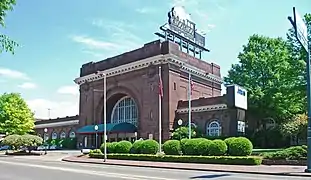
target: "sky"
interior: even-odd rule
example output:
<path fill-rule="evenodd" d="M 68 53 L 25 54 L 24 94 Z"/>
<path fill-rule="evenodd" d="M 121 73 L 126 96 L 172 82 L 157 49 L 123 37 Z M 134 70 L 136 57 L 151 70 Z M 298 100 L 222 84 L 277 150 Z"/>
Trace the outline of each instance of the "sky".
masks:
<path fill-rule="evenodd" d="M 292 15 L 292 6 L 296 7 L 300 14 L 311 13 L 311 0 L 156 0 L 116 0 L 112 1 L 96 0 L 68 0 L 64 1 L 58 0 L 43 1 L 33 0 L 18 0 L 13 12 L 9 12 L 6 18 L 6 27 L 0 32 L 9 36 L 20 44 L 14 55 L 7 53 L 0 54 L 0 94 L 7 92 L 18 92 L 22 95 L 37 118 L 51 118 L 74 115 L 78 114 L 79 107 L 79 87 L 72 81 L 79 76 L 79 71 L 82 64 L 92 61 L 99 61 L 112 56 L 141 47 L 145 43 L 158 39 L 154 33 L 158 31 L 159 27 L 167 22 L 167 12 L 174 6 L 184 6 L 186 11 L 191 14 L 191 18 L 200 30 L 206 33 L 206 47 L 212 51 L 203 55 L 204 61 L 216 63 L 221 66 L 222 77 L 226 75 L 232 64 L 238 62 L 237 56 L 247 42 L 250 35 L 257 34 L 273 37 L 285 37 L 287 31 L 291 26 L 286 16 Z"/>

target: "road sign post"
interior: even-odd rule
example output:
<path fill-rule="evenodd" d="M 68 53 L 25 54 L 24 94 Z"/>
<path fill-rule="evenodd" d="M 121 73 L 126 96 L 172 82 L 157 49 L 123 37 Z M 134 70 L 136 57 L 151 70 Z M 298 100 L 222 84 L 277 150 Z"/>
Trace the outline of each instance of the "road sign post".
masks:
<path fill-rule="evenodd" d="M 288 17 L 295 30 L 296 37 L 299 42 L 306 52 L 307 56 L 306 62 L 307 66 L 306 71 L 307 69 L 307 103 L 308 117 L 307 138 L 307 168 L 304 172 L 310 172 L 311 174 L 311 91 L 310 87 L 311 83 L 311 76 L 310 69 L 311 71 L 310 64 L 310 48 L 308 38 L 308 30 L 307 26 L 304 21 L 296 10 L 294 6 L 293 8 L 293 11 L 294 19 L 290 18 L 292 17 Z"/>

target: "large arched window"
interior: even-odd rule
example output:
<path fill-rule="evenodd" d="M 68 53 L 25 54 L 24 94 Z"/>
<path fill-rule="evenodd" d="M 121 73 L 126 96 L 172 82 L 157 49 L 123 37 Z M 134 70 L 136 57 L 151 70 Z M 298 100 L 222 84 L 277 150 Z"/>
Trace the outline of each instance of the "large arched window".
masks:
<path fill-rule="evenodd" d="M 117 102 L 113 109 L 111 121 L 114 124 L 116 124 L 125 122 L 135 124 L 133 125 L 137 126 L 138 113 L 137 106 L 134 100 L 130 97 L 124 97 Z"/>
<path fill-rule="evenodd" d="M 206 131 L 208 136 L 220 136 L 221 134 L 221 126 L 219 122 L 217 121 L 212 121 L 211 123 L 207 124 L 207 126 Z"/>
<path fill-rule="evenodd" d="M 57 139 L 58 135 L 56 132 L 53 132 L 52 135 L 52 139 Z"/>

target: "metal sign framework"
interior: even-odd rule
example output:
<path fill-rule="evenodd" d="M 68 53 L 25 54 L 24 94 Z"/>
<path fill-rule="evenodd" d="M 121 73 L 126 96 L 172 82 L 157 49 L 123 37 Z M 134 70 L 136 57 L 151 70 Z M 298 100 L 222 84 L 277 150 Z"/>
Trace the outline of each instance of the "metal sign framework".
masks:
<path fill-rule="evenodd" d="M 185 50 L 189 55 L 191 51 L 192 52 L 194 57 L 198 56 L 197 58 L 201 59 L 202 57 L 202 52 L 206 51 L 209 52 L 210 50 L 206 48 L 205 47 L 205 37 L 196 31 L 195 27 L 196 27 L 195 23 L 194 23 L 189 20 L 184 20 L 179 18 L 174 10 L 174 8 L 172 8 L 170 12 L 168 14 L 168 21 L 170 28 L 164 27 L 168 24 L 167 23 L 160 27 L 160 29 L 162 33 L 157 32 L 154 34 L 168 41 L 171 41 L 178 44 L 180 48 L 181 51 Z"/>

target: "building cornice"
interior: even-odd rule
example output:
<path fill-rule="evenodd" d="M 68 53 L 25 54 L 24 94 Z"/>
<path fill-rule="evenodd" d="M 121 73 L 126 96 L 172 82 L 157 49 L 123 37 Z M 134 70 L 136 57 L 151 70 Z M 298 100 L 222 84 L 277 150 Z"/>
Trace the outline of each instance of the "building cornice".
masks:
<path fill-rule="evenodd" d="M 180 67 L 182 71 L 189 72 L 193 74 L 194 76 L 198 76 L 201 78 L 219 83 L 223 82 L 221 78 L 206 72 L 188 64 L 180 60 L 180 58 L 174 55 L 170 54 L 165 54 L 167 55 L 159 55 L 144 59 L 123 65 L 113 68 L 105 70 L 102 72 L 108 77 L 114 76 L 141 69 L 145 68 L 152 64 L 154 65 L 171 63 L 176 65 Z M 94 73 L 82 77 L 76 78 L 74 81 L 76 84 L 81 85 L 84 83 L 89 82 L 96 81 L 104 78 L 103 74 L 98 74 Z"/>
<path fill-rule="evenodd" d="M 227 105 L 225 104 L 214 104 L 216 105 L 211 105 L 203 106 L 193 107 L 191 108 L 191 112 L 201 112 L 212 111 L 223 110 L 227 109 Z M 189 108 L 180 108 L 175 111 L 178 113 L 187 113 L 189 112 Z"/>
<path fill-rule="evenodd" d="M 49 128 L 63 126 L 75 125 L 79 124 L 79 120 L 69 120 L 71 121 L 58 122 L 52 123 L 48 123 L 35 125 L 35 129 L 44 128 Z"/>

